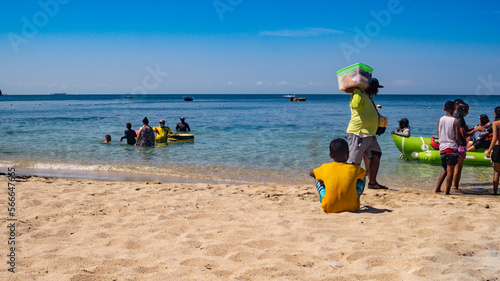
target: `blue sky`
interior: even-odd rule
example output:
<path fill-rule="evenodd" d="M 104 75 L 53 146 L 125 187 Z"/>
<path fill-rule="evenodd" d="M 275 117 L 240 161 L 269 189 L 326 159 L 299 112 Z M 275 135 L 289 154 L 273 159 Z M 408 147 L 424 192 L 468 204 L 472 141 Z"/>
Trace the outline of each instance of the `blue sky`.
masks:
<path fill-rule="evenodd" d="M 123 93 L 160 94 L 238 93 L 261 94 L 339 94 L 335 71 L 357 62 L 362 62 L 374 68 L 373 76 L 378 78 L 385 87 L 381 93 L 406 94 L 500 94 L 500 1 L 483 1 L 479 4 L 472 1 L 359 1 L 354 5 L 348 1 L 262 1 L 258 0 L 150 1 L 41 0 L 37 1 L 1 1 L 0 8 L 3 12 L 0 28 L 0 89 L 7 94 L 47 94 L 55 92 L 65 92 L 75 94 L 119 94 Z"/>

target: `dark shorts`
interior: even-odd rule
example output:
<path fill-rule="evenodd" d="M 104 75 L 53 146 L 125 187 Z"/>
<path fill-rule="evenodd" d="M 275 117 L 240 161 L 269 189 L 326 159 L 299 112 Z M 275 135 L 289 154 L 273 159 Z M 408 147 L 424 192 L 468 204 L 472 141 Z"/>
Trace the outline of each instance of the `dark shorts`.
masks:
<path fill-rule="evenodd" d="M 447 149 L 443 151 L 440 151 L 441 160 L 441 164 L 444 169 L 447 169 L 448 164 L 449 165 L 453 166 L 457 164 L 458 163 L 459 153 L 458 155 L 458 150 L 451 149 Z"/>
<path fill-rule="evenodd" d="M 491 157 L 491 161 L 496 163 L 500 163 L 500 145 L 495 145 L 492 152 Z"/>
<path fill-rule="evenodd" d="M 483 138 L 479 139 L 478 139 L 473 143 L 473 147 L 474 145 L 475 149 L 482 148 L 489 148 L 489 147 L 491 143 L 491 141 L 487 141 Z"/>

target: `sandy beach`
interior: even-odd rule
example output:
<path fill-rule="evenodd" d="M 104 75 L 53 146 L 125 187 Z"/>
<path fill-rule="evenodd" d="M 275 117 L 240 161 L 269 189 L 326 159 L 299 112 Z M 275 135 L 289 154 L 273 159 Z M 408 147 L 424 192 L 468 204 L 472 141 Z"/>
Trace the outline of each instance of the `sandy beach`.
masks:
<path fill-rule="evenodd" d="M 357 213 L 326 214 L 322 212 L 314 186 L 273 186 L 255 185 L 195 184 L 114 182 L 40 177 L 34 177 L 16 182 L 16 274 L 8 272 L 7 194 L 8 178 L 2 177 L 0 183 L 3 187 L 0 199 L 2 207 L 2 243 L 3 268 L 0 274 L 0 280 L 497 280 L 500 275 L 500 229 L 498 196 L 454 194 L 450 196 L 436 195 L 430 192 L 366 190 L 361 200 L 362 210 Z"/>

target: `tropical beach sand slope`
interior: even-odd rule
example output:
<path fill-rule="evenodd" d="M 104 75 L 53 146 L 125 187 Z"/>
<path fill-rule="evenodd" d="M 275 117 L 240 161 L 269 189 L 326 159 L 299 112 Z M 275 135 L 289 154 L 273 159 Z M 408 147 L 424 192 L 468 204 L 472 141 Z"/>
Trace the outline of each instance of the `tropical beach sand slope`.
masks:
<path fill-rule="evenodd" d="M 17 274 L 7 273 L 7 242 L 6 227 L 7 179 L 3 177 L 0 184 L 4 186 L 0 202 L 2 207 L 3 269 L 0 274 L 0 280 L 285 280 L 498 280 L 500 273 L 500 204 L 497 197 L 456 195 L 446 196 L 420 192 L 367 190 L 362 197 L 363 211 L 356 213 L 326 214 L 322 212 L 314 186 L 267 186 L 114 182 L 36 177 L 17 183 L 16 194 L 18 226 L 16 238 Z"/>

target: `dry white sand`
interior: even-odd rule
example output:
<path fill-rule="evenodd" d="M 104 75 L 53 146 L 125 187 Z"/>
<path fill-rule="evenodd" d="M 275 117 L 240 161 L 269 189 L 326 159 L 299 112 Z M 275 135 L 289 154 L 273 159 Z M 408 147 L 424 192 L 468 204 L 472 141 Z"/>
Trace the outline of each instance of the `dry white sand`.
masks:
<path fill-rule="evenodd" d="M 447 196 L 416 192 L 366 190 L 362 198 L 362 210 L 357 213 L 326 214 L 322 212 L 314 185 L 304 186 L 267 186 L 114 182 L 36 177 L 16 184 L 16 194 L 18 226 L 16 236 L 16 274 L 7 272 L 7 179 L 2 177 L 0 199 L 3 235 L 0 243 L 3 259 L 0 280 L 472 280 L 497 280 L 500 276 L 500 197 L 455 195 Z"/>

